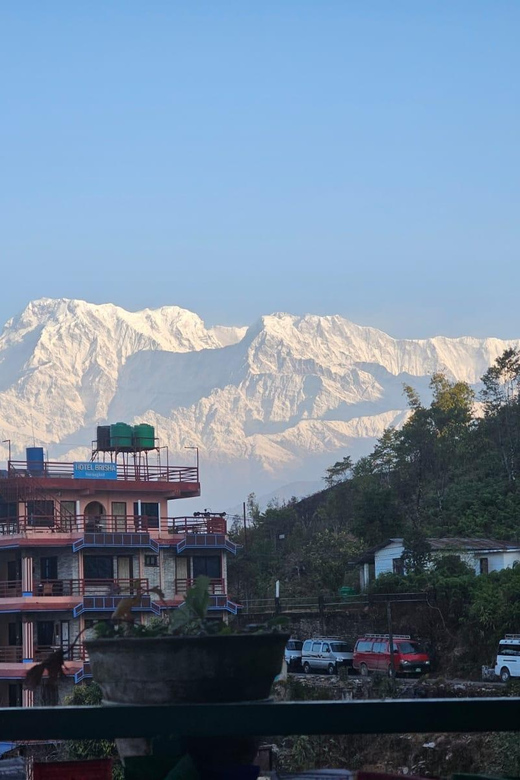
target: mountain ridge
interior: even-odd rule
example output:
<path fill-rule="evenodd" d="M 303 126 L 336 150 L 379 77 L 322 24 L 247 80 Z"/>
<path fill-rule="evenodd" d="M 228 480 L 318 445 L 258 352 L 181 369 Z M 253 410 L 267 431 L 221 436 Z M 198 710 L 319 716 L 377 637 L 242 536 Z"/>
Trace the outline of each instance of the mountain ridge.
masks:
<path fill-rule="evenodd" d="M 215 326 L 207 328 L 198 314 L 174 305 L 131 313 L 114 304 L 92 304 L 80 300 L 43 298 L 30 302 L 25 309 L 6 323 L 0 335 L 0 429 L 19 457 L 33 440 L 47 448 L 51 457 L 62 459 L 84 458 L 87 446 L 94 436 L 96 425 L 118 420 L 151 422 L 177 462 L 186 462 L 185 446 L 198 446 L 202 460 L 204 493 L 229 504 L 252 491 L 270 493 L 288 482 L 318 480 L 326 467 L 346 452 L 356 457 L 367 452 L 386 427 L 401 424 L 407 413 L 401 385 L 410 382 L 422 394 L 428 394 L 429 377 L 436 371 L 444 371 L 449 378 L 474 384 L 507 346 L 520 347 L 520 340 L 434 337 L 430 339 L 396 339 L 375 328 L 360 326 L 338 315 L 293 315 L 282 312 L 262 316 L 249 327 Z"/>

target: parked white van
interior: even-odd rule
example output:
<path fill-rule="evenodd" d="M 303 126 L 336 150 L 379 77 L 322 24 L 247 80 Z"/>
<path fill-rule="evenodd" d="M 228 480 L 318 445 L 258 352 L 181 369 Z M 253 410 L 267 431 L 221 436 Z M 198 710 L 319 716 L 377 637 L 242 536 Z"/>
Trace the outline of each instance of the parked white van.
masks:
<path fill-rule="evenodd" d="M 307 674 L 313 671 L 325 671 L 330 674 L 336 674 L 339 666 L 352 666 L 353 651 L 350 644 L 338 637 L 318 637 L 304 641 L 302 651 L 302 661 L 303 671 Z"/>
<path fill-rule="evenodd" d="M 520 677 L 520 634 L 506 634 L 504 638 L 500 640 L 497 655 L 495 667 L 495 673 L 503 682 L 507 682 L 511 677 Z"/>

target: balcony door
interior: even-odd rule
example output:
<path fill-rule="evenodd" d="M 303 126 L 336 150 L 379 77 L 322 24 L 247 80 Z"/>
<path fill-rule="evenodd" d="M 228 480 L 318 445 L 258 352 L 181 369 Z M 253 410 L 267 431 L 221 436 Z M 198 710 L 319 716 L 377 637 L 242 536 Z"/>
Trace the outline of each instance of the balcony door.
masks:
<path fill-rule="evenodd" d="M 128 593 L 132 592 L 133 564 L 133 556 L 117 556 L 117 570 L 118 588 L 121 593 Z"/>
<path fill-rule="evenodd" d="M 7 586 L 8 596 L 10 591 L 16 591 L 20 587 L 22 578 L 21 565 L 21 560 L 15 560 L 13 561 L 7 561 L 7 579 L 8 581 Z"/>
<path fill-rule="evenodd" d="M 109 595 L 113 593 L 114 568 L 113 557 L 108 555 L 89 555 L 84 557 L 84 568 L 85 590 L 85 595 Z"/>
<path fill-rule="evenodd" d="M 109 555 L 89 555 L 84 557 L 84 576 L 85 580 L 113 580 L 113 557 Z"/>
<path fill-rule="evenodd" d="M 38 647 L 49 647 L 55 645 L 55 636 L 54 632 L 55 628 L 53 621 L 37 621 L 36 629 L 37 643 Z"/>

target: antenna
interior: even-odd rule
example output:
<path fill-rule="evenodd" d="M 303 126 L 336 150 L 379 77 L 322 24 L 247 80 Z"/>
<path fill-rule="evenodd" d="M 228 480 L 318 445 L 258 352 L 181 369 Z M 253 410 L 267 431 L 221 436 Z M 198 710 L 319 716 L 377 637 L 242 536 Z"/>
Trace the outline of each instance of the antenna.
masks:
<path fill-rule="evenodd" d="M 37 446 L 35 444 L 34 428 L 34 425 L 32 413 L 31 414 L 31 423 L 32 431 L 33 443 L 33 447 Z"/>

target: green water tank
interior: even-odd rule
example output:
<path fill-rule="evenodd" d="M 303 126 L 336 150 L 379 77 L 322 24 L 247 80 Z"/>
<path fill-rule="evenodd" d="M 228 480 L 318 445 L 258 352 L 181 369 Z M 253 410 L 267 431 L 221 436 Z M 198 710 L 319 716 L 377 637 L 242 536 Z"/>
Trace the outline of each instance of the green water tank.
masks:
<path fill-rule="evenodd" d="M 136 449 L 144 450 L 153 449 L 155 446 L 155 430 L 153 426 L 144 423 L 133 426 L 133 444 Z"/>
<path fill-rule="evenodd" d="M 121 449 L 132 448 L 132 442 L 133 428 L 128 424 L 119 422 L 110 426 L 110 444 L 112 448 Z"/>

